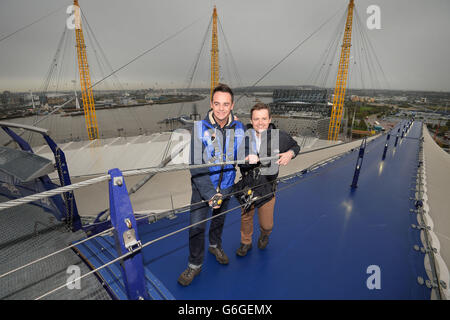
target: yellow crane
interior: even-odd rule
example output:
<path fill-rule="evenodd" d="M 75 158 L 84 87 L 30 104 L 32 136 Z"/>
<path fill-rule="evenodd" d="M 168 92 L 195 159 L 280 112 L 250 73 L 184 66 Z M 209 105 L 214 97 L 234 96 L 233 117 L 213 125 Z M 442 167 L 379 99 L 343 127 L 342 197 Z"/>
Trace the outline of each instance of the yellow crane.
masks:
<path fill-rule="evenodd" d="M 87 58 L 86 51 L 86 47 L 82 30 L 80 12 L 78 0 L 74 0 L 75 11 L 76 19 L 75 29 L 76 37 L 77 56 L 79 73 L 82 97 L 85 119 L 89 140 L 93 140 L 98 139 L 99 135 L 94 100 L 93 91 L 91 87 L 91 82 Z"/>
<path fill-rule="evenodd" d="M 211 57 L 211 83 L 210 81 L 211 88 L 210 95 L 212 99 L 212 92 L 215 87 L 219 84 L 219 54 L 218 43 L 217 20 L 217 10 L 215 6 L 214 7 L 212 19 L 212 34 Z"/>
<path fill-rule="evenodd" d="M 354 4 L 354 0 L 350 0 L 348 7 L 348 11 L 347 16 L 340 58 L 337 78 L 334 92 L 332 109 L 328 134 L 328 140 L 337 140 L 338 134 L 339 134 L 342 117 L 343 108 L 348 76 L 349 58 L 351 45 L 352 25 Z"/>

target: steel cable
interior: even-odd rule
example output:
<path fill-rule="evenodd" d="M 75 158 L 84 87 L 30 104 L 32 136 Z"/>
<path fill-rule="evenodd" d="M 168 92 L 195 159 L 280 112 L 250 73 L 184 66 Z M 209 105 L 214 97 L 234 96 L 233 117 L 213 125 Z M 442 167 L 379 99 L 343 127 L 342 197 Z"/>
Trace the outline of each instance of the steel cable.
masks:
<path fill-rule="evenodd" d="M 54 252 L 13 270 L 10 271 L 0 276 L 0 278 L 4 277 L 10 274 L 23 269 L 31 265 L 69 249 L 70 249 L 78 245 L 102 235 L 111 232 L 115 228 L 110 228 L 95 235 L 80 241 L 65 248 Z M 276 179 L 275 181 L 277 182 L 290 179 L 296 177 L 303 176 L 304 172 L 309 172 L 341 157 L 345 154 L 354 151 L 353 150 L 343 152 L 330 158 L 319 162 L 312 165 L 306 169 L 288 176 Z M 200 223 L 208 221 L 227 213 L 235 210 L 244 205 L 240 205 L 233 208 L 194 224 L 188 226 L 150 241 L 137 250 L 139 250 L 149 245 L 192 227 Z M 293 186 L 305 180 L 317 175 L 315 174 L 302 179 L 260 197 L 257 199 L 261 199 L 275 194 Z M 82 276 L 78 279 L 74 280 L 75 281 L 79 280 L 120 260 L 135 252 L 135 251 L 123 255 L 96 269 Z M 167 211 L 159 214 L 163 215 L 167 213 L 182 209 L 187 209 L 193 206 L 206 202 L 204 199 L 203 201 L 180 208 Z M 37 298 L 37 300 L 61 289 L 67 285 L 63 285 Z M 135 219 L 137 221 L 152 216 L 154 213 L 143 216 Z M 235 194 L 244 191 L 240 190 L 226 195 L 226 197 L 230 197 Z M 254 188 L 270 183 L 274 181 L 270 181 L 253 187 Z M 318 174 L 322 174 L 332 169 L 327 169 Z M 349 160 L 340 164 L 340 166 L 349 162 Z M 135 214 L 139 214 L 136 211 Z"/>
<path fill-rule="evenodd" d="M 266 182 L 252 187 L 252 189 L 274 182 L 278 182 L 301 176 L 303 179 L 276 190 L 254 200 L 262 199 L 278 192 L 282 191 L 303 181 L 317 175 L 317 174 L 303 178 L 304 173 L 312 171 L 320 167 L 341 157 L 345 154 L 352 152 L 356 147 L 355 148 L 341 153 L 332 157 L 313 164 L 309 167 L 293 174 L 279 178 L 273 181 Z M 21 270 L 29 266 L 67 250 L 85 242 L 108 233 L 115 229 L 113 227 L 78 242 L 67 247 L 40 258 L 8 272 L 4 274 L 0 275 L 0 279 L 8 275 Z M 165 211 L 156 214 L 163 217 L 169 213 L 183 212 L 184 210 L 189 209 L 193 206 L 200 205 L 209 201 L 210 200 L 202 200 L 202 201 L 179 208 Z M 151 244 L 175 234 L 194 226 L 198 224 L 196 223 L 153 240 L 141 247 L 143 248 Z M 85 277 L 129 255 L 126 254 L 95 270 L 94 270 L 87 274 L 83 275 L 80 279 Z M 209 218 L 199 223 L 205 222 L 221 215 L 237 209 L 244 205 L 239 205 L 222 213 Z M 136 222 L 156 215 L 153 213 L 149 214 L 145 214 L 139 217 L 136 217 Z M 66 285 L 63 285 L 36 299 L 40 299 L 64 287 Z M 242 189 L 231 193 L 226 194 L 224 198 L 230 197 L 243 191 Z M 321 172 L 320 174 L 330 171 L 330 169 Z M 137 212 L 134 212 L 135 215 L 141 213 Z M 153 223 L 158 220 L 156 217 Z M 276 157 L 271 157 L 270 159 L 278 158 Z M 348 163 L 350 161 L 347 161 L 342 164 Z"/>
<path fill-rule="evenodd" d="M 61 187 L 21 198 L 0 203 L 0 211 L 9 208 L 39 200 L 60 194 L 105 181 L 110 179 L 110 175 L 104 175 L 92 179 Z M 123 177 L 153 173 L 158 173 L 176 171 L 191 169 L 205 168 L 209 167 L 231 165 L 244 164 L 246 160 L 237 160 L 233 161 L 223 162 L 209 164 L 189 165 L 177 165 L 166 167 L 154 167 L 143 169 L 124 171 L 122 173 Z M 262 158 L 261 161 L 267 161 L 276 159 L 279 157 L 274 157 Z"/>
<path fill-rule="evenodd" d="M 225 214 L 233 211 L 243 206 L 239 205 L 230 209 L 195 223 L 174 231 L 162 236 L 152 240 L 146 243 L 134 250 L 126 253 L 120 256 L 101 266 L 96 268 L 71 281 L 73 282 L 77 282 L 86 277 L 104 268 L 125 258 L 141 250 L 150 245 L 169 237 L 203 223 L 221 216 Z M 67 286 L 67 283 L 66 283 L 34 299 L 35 300 L 39 300 Z M 270 196 L 275 192 L 273 192 L 263 196 L 266 197 Z"/>
<path fill-rule="evenodd" d="M 206 222 L 243 207 L 243 205 L 239 205 L 237 206 L 215 215 L 195 223 L 169 233 L 152 240 L 142 245 L 136 249 L 132 251 L 126 253 L 120 256 L 101 266 L 96 268 L 85 274 L 71 281 L 76 282 L 90 275 L 95 273 L 100 270 L 129 256 L 141 250 L 150 245 L 169 237 L 191 228 L 199 224 Z M 307 176 L 305 179 L 301 179 L 277 190 L 269 193 L 259 198 L 260 199 L 274 195 L 279 192 L 283 191 L 290 187 L 294 186 L 308 178 Z M 39 300 L 67 286 L 67 283 L 66 283 L 34 299 Z M 339 155 L 332 158 L 335 159 L 346 153 L 350 152 L 352 151 L 347 151 Z M 348 163 L 350 161 L 345 161 L 341 165 Z M 321 174 L 330 170 L 331 169 L 324 170 Z M 316 164 L 310 167 L 312 168 L 318 165 Z M 310 179 L 313 175 L 309 176 Z M 292 176 L 298 175 L 298 173 Z M 283 179 L 287 179 L 286 177 Z"/>
<path fill-rule="evenodd" d="M 97 234 L 82 240 L 69 246 L 42 257 L 26 264 L 0 275 L 0 279 L 6 276 L 21 270 L 27 267 L 60 253 L 72 248 L 85 242 L 93 239 L 104 234 L 111 232 L 115 228 L 110 228 L 108 229 L 103 231 Z"/>

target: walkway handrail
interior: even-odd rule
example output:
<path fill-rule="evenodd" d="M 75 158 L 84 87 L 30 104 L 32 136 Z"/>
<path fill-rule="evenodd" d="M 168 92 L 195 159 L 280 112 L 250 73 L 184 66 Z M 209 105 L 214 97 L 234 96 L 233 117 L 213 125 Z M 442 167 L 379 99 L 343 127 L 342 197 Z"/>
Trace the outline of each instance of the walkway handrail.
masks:
<path fill-rule="evenodd" d="M 0 126 L 19 146 L 24 151 L 34 153 L 28 142 L 23 139 L 20 135 L 14 132 L 11 128 L 18 128 L 22 130 L 22 133 L 27 130 L 41 134 L 44 139 L 52 151 L 55 161 L 55 167 L 57 171 L 61 186 L 66 186 L 71 185 L 70 175 L 64 152 L 58 146 L 48 134 L 49 130 L 32 126 L 14 123 L 4 122 L 0 122 Z M 81 229 L 81 223 L 75 199 L 73 193 L 63 192 L 63 197 L 54 197 L 52 200 L 60 214 L 59 220 L 65 217 L 67 226 L 74 231 Z M 41 180 L 46 190 L 53 190 L 54 186 L 47 174 L 41 177 Z"/>
<path fill-rule="evenodd" d="M 0 203 L 0 211 L 9 208 L 32 202 L 63 193 L 98 183 L 109 180 L 111 175 L 104 175 L 99 177 L 76 183 L 62 187 L 28 196 L 22 198 Z M 217 166 L 234 165 L 249 163 L 244 160 L 237 160 L 233 161 L 194 165 L 177 165 L 165 167 L 155 167 L 140 169 L 126 171 L 122 172 L 124 177 L 144 174 L 168 172 L 211 167 Z M 277 155 L 272 157 L 261 158 L 260 161 L 269 161 L 279 159 Z"/>

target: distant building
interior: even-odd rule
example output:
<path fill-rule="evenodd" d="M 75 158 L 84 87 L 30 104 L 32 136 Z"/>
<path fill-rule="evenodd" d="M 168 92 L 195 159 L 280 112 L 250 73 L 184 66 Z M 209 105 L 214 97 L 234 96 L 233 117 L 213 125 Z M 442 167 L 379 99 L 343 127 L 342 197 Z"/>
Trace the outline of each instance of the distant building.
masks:
<path fill-rule="evenodd" d="M 277 89 L 273 91 L 273 103 L 270 103 L 270 107 L 273 114 L 278 114 L 283 115 L 297 113 L 303 113 L 319 114 L 324 117 L 329 117 L 331 113 L 331 108 L 328 102 L 328 95 L 326 89 L 303 90 L 295 89 Z"/>
<path fill-rule="evenodd" d="M 371 97 L 362 96 L 352 95 L 350 98 L 351 101 L 354 102 L 364 102 L 373 103 L 375 102 L 375 98 Z"/>
<path fill-rule="evenodd" d="M 149 101 L 153 101 L 153 100 L 155 96 L 153 93 L 147 93 L 144 98 L 145 98 L 145 100 Z"/>
<path fill-rule="evenodd" d="M 125 96 L 120 98 L 120 104 L 123 105 L 130 105 L 135 104 L 137 103 L 135 99 L 133 99 L 127 96 Z"/>
<path fill-rule="evenodd" d="M 395 96 L 392 98 L 394 101 L 403 102 L 407 102 L 408 100 L 408 98 L 404 96 Z"/>
<path fill-rule="evenodd" d="M 293 102 L 316 103 L 327 103 L 327 90 L 323 89 L 311 90 L 293 90 L 277 89 L 273 91 L 273 100 L 275 103 L 280 102 Z"/>
<path fill-rule="evenodd" d="M 48 97 L 47 99 L 47 103 L 51 106 L 58 105 L 62 105 L 65 101 L 66 103 L 66 98 L 62 96 L 55 96 L 53 97 Z"/>
<path fill-rule="evenodd" d="M 10 102 L 11 94 L 12 93 L 8 91 L 4 91 L 3 94 L 0 95 L 0 100 L 2 104 L 9 104 Z"/>

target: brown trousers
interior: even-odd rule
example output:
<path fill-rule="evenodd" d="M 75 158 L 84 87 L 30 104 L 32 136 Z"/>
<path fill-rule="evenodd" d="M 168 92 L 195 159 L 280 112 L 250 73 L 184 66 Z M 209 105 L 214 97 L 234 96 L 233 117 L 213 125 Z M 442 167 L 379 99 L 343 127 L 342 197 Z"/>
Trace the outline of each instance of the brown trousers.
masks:
<path fill-rule="evenodd" d="M 267 202 L 259 208 L 257 208 L 258 212 L 258 219 L 261 233 L 268 236 L 272 232 L 273 224 L 273 216 L 275 201 L 275 196 L 269 201 Z M 241 219 L 241 244 L 252 244 L 253 224 L 253 218 L 255 210 L 254 206 L 247 212 L 242 214 Z"/>

